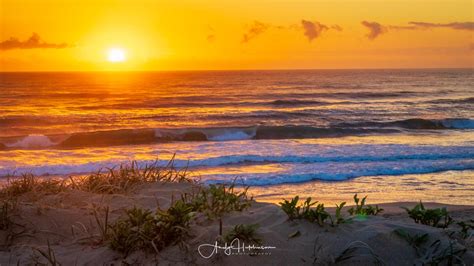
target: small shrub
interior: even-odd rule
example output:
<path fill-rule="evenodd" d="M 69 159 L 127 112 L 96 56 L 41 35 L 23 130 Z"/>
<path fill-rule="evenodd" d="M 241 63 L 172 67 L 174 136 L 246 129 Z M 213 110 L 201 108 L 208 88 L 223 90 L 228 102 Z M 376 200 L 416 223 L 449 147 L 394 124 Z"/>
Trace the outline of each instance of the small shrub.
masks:
<path fill-rule="evenodd" d="M 189 232 L 188 233 L 189 224 L 194 214 L 192 207 L 188 204 L 181 200 L 177 200 L 171 207 L 165 211 L 160 209 L 158 209 L 156 217 L 157 225 L 160 229 L 160 240 L 162 247 L 178 243 L 188 236 Z"/>
<path fill-rule="evenodd" d="M 279 203 L 282 209 L 288 216 L 288 220 L 299 219 L 305 219 L 311 222 L 317 222 L 321 226 L 323 226 L 325 221 L 329 218 L 332 220 L 332 218 L 329 213 L 325 209 L 324 204 L 318 204 L 315 208 L 311 208 L 318 203 L 317 201 L 313 202 L 311 197 L 309 197 L 300 205 L 298 205 L 299 197 L 295 196 L 291 201 L 285 200 Z"/>
<path fill-rule="evenodd" d="M 227 232 L 224 236 L 224 241 L 227 243 L 231 243 L 234 239 L 238 239 L 246 243 L 261 245 L 263 240 L 262 239 L 257 233 L 257 229 L 260 228 L 258 224 L 241 224 L 234 226 L 234 228 Z"/>
<path fill-rule="evenodd" d="M 472 231 L 471 234 L 469 231 L 471 231 L 474 229 L 474 219 L 472 219 L 468 221 L 461 221 L 456 223 L 461 227 L 461 231 L 460 232 L 462 237 L 465 239 L 471 236 L 472 235 Z"/>
<path fill-rule="evenodd" d="M 235 188 L 235 180 L 231 185 L 227 186 L 223 184 L 215 185 L 213 184 L 208 187 L 201 188 L 197 193 L 190 194 L 186 193 L 181 196 L 182 201 L 191 206 L 191 210 L 195 212 L 203 212 L 209 220 L 219 219 L 219 234 L 222 235 L 223 214 L 235 211 L 242 211 L 251 206 L 252 198 L 247 196 L 248 187 L 246 187 L 241 191 L 237 191 Z"/>
<path fill-rule="evenodd" d="M 299 205 L 298 207 L 299 196 L 296 196 L 290 201 L 283 199 L 284 201 L 279 203 L 281 207 L 281 208 L 288 216 L 288 218 L 289 220 L 298 219 L 300 218 L 300 211 L 301 207 Z M 313 203 L 316 204 L 316 203 L 317 202 Z"/>
<path fill-rule="evenodd" d="M 210 219 L 222 218 L 223 214 L 235 211 L 242 211 L 251 206 L 252 199 L 247 196 L 248 186 L 241 191 L 237 191 L 235 187 L 235 182 L 230 185 L 228 186 L 222 184 L 216 185 L 211 185 L 208 187 L 203 188 L 193 195 L 187 194 L 182 195 L 182 200 L 191 206 L 193 211 L 198 211 L 203 213 Z"/>
<path fill-rule="evenodd" d="M 159 232 L 156 222 L 151 211 L 134 207 L 134 208 L 126 211 L 126 217 L 117 221 L 111 225 L 108 236 L 109 238 L 109 244 L 112 249 L 127 255 L 136 250 L 153 251 L 154 247 L 153 242 L 156 240 L 155 237 Z"/>
<path fill-rule="evenodd" d="M 374 207 L 370 205 L 365 205 L 365 204 L 367 197 L 366 195 L 361 201 L 357 196 L 357 194 L 355 194 L 353 198 L 356 205 L 356 206 L 351 207 L 348 211 L 350 215 L 376 215 L 381 212 L 383 211 L 383 209 L 378 207 L 378 205 L 374 205 L 376 206 Z"/>
<path fill-rule="evenodd" d="M 306 219 L 311 222 L 316 222 L 321 226 L 323 226 L 326 219 L 330 218 L 330 214 L 325 210 L 324 204 L 319 204 L 314 208 L 308 209 L 307 211 L 303 212 L 303 218 Z"/>
<path fill-rule="evenodd" d="M 401 207 L 406 210 L 410 218 L 412 218 L 416 223 L 420 223 L 425 225 L 429 225 L 435 227 L 447 228 L 451 224 L 453 220 L 450 216 L 446 208 L 442 208 L 428 209 L 425 208 L 421 201 L 415 206 L 411 209 L 405 207 Z M 443 223 L 441 225 L 440 223 L 443 219 Z"/>
<path fill-rule="evenodd" d="M 139 208 L 134 208 L 126 211 L 126 217 L 118 220 L 110 226 L 108 237 L 110 247 L 115 250 L 127 255 L 136 250 L 143 250 L 147 252 L 153 251 L 157 252 L 167 246 L 175 244 L 181 241 L 188 236 L 188 230 L 190 221 L 193 216 L 192 207 L 180 200 L 178 200 L 167 210 L 158 209 L 154 216 L 151 211 Z"/>

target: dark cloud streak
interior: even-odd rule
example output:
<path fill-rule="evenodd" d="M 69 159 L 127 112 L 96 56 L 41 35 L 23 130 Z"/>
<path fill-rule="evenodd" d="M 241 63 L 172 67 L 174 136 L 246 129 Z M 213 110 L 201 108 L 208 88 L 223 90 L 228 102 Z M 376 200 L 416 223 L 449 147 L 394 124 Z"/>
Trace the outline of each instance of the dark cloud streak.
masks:
<path fill-rule="evenodd" d="M 249 28 L 246 33 L 245 32 L 242 39 L 242 43 L 246 43 L 253 39 L 259 35 L 267 31 L 270 26 L 269 24 L 263 23 L 258 21 L 254 21 L 252 25 Z"/>
<path fill-rule="evenodd" d="M 66 43 L 57 44 L 53 43 L 49 43 L 42 41 L 40 36 L 37 33 L 33 33 L 28 39 L 24 41 L 20 41 L 19 39 L 12 37 L 9 39 L 2 42 L 0 42 L 0 50 L 24 49 L 35 49 L 39 48 L 44 49 L 60 49 L 70 47 L 72 46 Z"/>
<path fill-rule="evenodd" d="M 387 31 L 386 27 L 377 22 L 362 21 L 361 24 L 369 29 L 369 33 L 366 36 L 368 39 L 373 40 L 377 38 L 379 36 Z"/>
<path fill-rule="evenodd" d="M 465 30 L 474 31 L 474 22 L 461 22 L 443 23 L 439 23 L 419 22 L 412 22 L 414 21 L 407 23 L 414 26 L 418 28 L 449 28 L 457 30 Z"/>

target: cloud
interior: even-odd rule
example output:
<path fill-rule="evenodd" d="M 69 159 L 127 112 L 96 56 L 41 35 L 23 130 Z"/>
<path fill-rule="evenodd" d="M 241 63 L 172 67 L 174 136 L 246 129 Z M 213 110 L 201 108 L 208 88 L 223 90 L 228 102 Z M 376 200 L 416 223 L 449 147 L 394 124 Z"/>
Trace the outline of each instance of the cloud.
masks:
<path fill-rule="evenodd" d="M 0 42 L 0 50 L 23 49 L 34 49 L 38 48 L 49 49 L 59 49 L 63 48 L 72 47 L 66 43 L 57 44 L 53 43 L 48 43 L 41 40 L 41 38 L 37 33 L 33 33 L 28 39 L 24 41 L 20 41 L 19 39 L 12 37 L 9 39 L 2 42 Z"/>
<path fill-rule="evenodd" d="M 378 22 L 374 22 L 362 21 L 362 25 L 368 28 L 370 32 L 366 36 L 372 40 L 376 38 L 382 34 L 387 32 L 390 30 L 424 30 L 432 28 L 447 28 L 455 30 L 463 30 L 474 31 L 474 22 L 462 22 L 442 23 L 420 22 L 414 22 L 414 21 L 407 23 L 410 25 L 382 25 Z"/>
<path fill-rule="evenodd" d="M 387 32 L 387 28 L 379 23 L 378 22 L 374 22 L 362 21 L 361 24 L 369 29 L 369 33 L 365 36 L 371 40 L 373 40 L 375 39 L 382 34 L 386 32 Z"/>
<path fill-rule="evenodd" d="M 329 27 L 325 25 L 318 22 L 313 22 L 305 20 L 300 21 L 304 30 L 304 34 L 308 39 L 310 42 L 317 38 L 321 35 L 323 31 L 329 30 Z"/>
<path fill-rule="evenodd" d="M 414 21 L 407 23 L 414 26 L 418 28 L 449 28 L 457 30 L 465 30 L 474 31 L 474 22 L 460 22 L 444 23 L 439 23 L 419 22 L 412 22 Z"/>
<path fill-rule="evenodd" d="M 254 21 L 253 23 L 248 29 L 246 33 L 245 32 L 242 39 L 242 43 L 246 43 L 250 41 L 250 40 L 267 31 L 270 26 L 269 24 L 263 23 L 258 21 Z"/>
<path fill-rule="evenodd" d="M 343 28 L 341 26 L 337 25 L 332 25 L 331 28 L 332 29 L 339 31 L 343 31 Z"/>
<path fill-rule="evenodd" d="M 208 25 L 208 30 L 209 32 L 206 38 L 208 42 L 214 42 L 216 37 L 214 29 L 212 26 Z"/>

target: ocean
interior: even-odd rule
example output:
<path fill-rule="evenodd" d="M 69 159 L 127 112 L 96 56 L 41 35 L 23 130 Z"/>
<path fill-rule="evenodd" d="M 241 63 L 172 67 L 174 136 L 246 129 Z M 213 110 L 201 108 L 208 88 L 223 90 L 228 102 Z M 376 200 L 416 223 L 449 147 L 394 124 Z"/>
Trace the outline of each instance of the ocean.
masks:
<path fill-rule="evenodd" d="M 408 70 L 325 70 L 150 72 L 72 72 L 50 73 L 0 73 L 0 177 L 29 172 L 39 175 L 64 175 L 85 173 L 135 160 L 141 165 L 157 161 L 164 164 L 175 154 L 175 167 L 187 167 L 205 183 L 230 183 L 237 179 L 240 184 L 256 187 L 261 196 L 270 190 L 273 196 L 280 190 L 300 188 L 301 193 L 331 187 L 336 194 L 338 187 L 351 187 L 366 181 L 371 189 L 362 192 L 374 192 L 373 180 L 377 180 L 376 192 L 390 191 L 387 200 L 401 195 L 402 200 L 411 200 L 409 189 L 421 191 L 418 198 L 430 195 L 439 202 L 474 204 L 474 71 L 470 69 L 448 69 Z M 347 192 L 360 192 L 363 186 Z"/>

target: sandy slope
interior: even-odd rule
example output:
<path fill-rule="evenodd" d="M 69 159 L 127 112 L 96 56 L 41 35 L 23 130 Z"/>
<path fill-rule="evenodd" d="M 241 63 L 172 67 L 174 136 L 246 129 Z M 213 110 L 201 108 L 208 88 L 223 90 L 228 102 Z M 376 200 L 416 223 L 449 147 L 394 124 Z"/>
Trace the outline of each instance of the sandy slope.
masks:
<path fill-rule="evenodd" d="M 10 249 L 3 246 L 0 255 L 0 265 L 34 263 L 35 259 L 44 262 L 35 248 L 46 250 L 48 240 L 58 261 L 64 265 L 111 265 L 124 261 L 128 263 L 138 262 L 142 264 L 179 265 L 213 263 L 223 265 L 328 265 L 353 241 L 364 241 L 387 265 L 413 265 L 417 258 L 416 251 L 392 231 L 397 228 L 402 228 L 411 233 L 430 233 L 430 243 L 440 238 L 444 248 L 450 239 L 448 233 L 456 228 L 445 230 L 417 224 L 412 221 L 399 206 L 412 206 L 416 203 L 398 203 L 384 204 L 385 212 L 379 216 L 356 220 L 349 224 L 344 224 L 334 227 L 327 225 L 323 227 L 304 221 L 288 221 L 286 216 L 277 205 L 256 202 L 247 211 L 230 213 L 224 217 L 224 231 L 239 223 L 260 223 L 259 233 L 264 237 L 264 246 L 274 246 L 270 254 L 253 256 L 233 254 L 227 257 L 221 250 L 209 259 L 202 258 L 197 251 L 199 244 L 214 244 L 218 233 L 218 221 L 208 221 L 203 215 L 198 215 L 192 226 L 192 236 L 187 242 L 187 250 L 176 246 L 167 248 L 157 255 L 137 252 L 125 258 L 102 244 L 93 236 L 99 233 L 91 210 L 99 206 L 109 206 L 112 221 L 123 215 L 125 209 L 138 206 L 155 210 L 158 203 L 163 208 L 169 207 L 172 197 L 177 198 L 180 193 L 190 190 L 193 185 L 182 183 L 157 183 L 142 186 L 136 192 L 126 195 L 101 195 L 77 191 L 66 192 L 34 198 L 32 195 L 24 195 L 17 214 L 14 219 L 16 223 L 21 224 L 16 230 L 25 230 L 24 234 L 14 240 Z M 474 206 L 447 206 L 454 219 L 460 220 L 474 219 Z M 458 242 L 469 249 L 463 258 L 467 265 L 474 264 L 474 242 L 472 238 L 466 240 L 458 239 Z M 373 265 L 372 258 L 360 256 L 344 263 L 347 265 Z M 301 232 L 299 236 L 291 238 L 287 236 L 297 231 Z M 0 231 L 2 241 L 5 241 L 6 232 Z M 366 254 L 365 250 L 357 250 L 358 254 Z M 439 204 L 425 204 L 431 208 Z"/>

